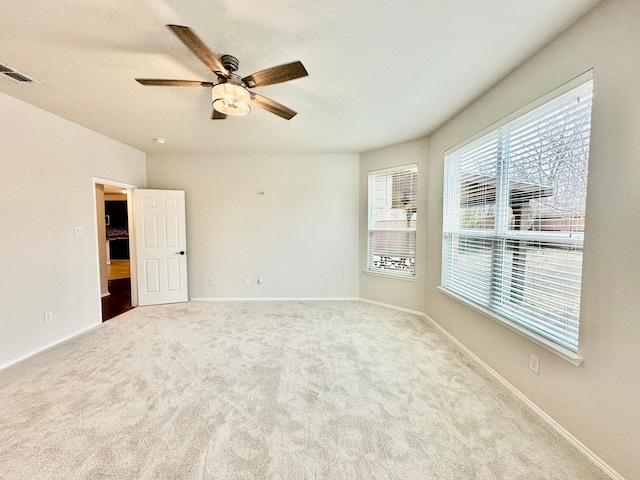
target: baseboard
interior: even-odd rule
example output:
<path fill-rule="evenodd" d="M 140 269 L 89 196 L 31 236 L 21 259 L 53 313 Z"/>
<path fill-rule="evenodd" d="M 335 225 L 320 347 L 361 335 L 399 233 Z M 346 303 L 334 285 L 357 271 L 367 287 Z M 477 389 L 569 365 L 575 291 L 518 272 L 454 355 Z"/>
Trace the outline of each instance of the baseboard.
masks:
<path fill-rule="evenodd" d="M 486 370 L 490 374 L 510 391 L 514 396 L 520 400 L 544 421 L 563 437 L 587 458 L 605 473 L 613 480 L 626 480 L 622 476 L 568 431 L 513 385 L 487 364 L 461 342 L 428 315 L 423 312 L 361 298 L 361 301 L 417 315 L 423 317 L 473 360 Z"/>
<path fill-rule="evenodd" d="M 420 316 L 424 317 L 427 316 L 423 312 L 393 305 L 381 302 L 371 300 L 363 298 L 359 298 L 360 301 L 384 307 L 393 309 Z"/>
<path fill-rule="evenodd" d="M 39 349 L 34 350 L 29 353 L 19 356 L 19 357 L 1 365 L 0 366 L 0 371 L 10 366 L 20 362 L 38 354 L 42 353 L 52 348 L 77 336 L 99 327 L 103 325 L 103 322 L 84 328 L 78 331 L 46 345 Z"/>
<path fill-rule="evenodd" d="M 361 300 L 357 297 L 232 297 L 228 298 L 208 297 L 202 298 L 191 298 L 190 301 L 205 301 L 210 302 L 225 301 L 229 302 L 252 301 L 356 301 Z"/>

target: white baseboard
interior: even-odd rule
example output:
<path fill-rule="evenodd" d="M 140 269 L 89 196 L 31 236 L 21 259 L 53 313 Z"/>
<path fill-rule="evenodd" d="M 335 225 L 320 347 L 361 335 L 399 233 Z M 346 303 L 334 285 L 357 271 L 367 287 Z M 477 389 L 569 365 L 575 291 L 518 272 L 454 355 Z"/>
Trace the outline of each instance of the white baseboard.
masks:
<path fill-rule="evenodd" d="M 228 298 L 208 297 L 203 298 L 191 298 L 190 301 L 225 301 L 229 302 L 252 301 L 356 301 L 361 300 L 357 297 L 232 297 Z"/>
<path fill-rule="evenodd" d="M 103 325 L 102 322 L 97 324 L 86 327 L 78 331 L 46 345 L 41 348 L 37 349 L 13 359 L 6 363 L 0 365 L 0 371 L 8 367 L 26 359 L 50 349 L 79 335 L 99 327 Z"/>
<path fill-rule="evenodd" d="M 361 301 L 417 315 L 423 317 L 436 328 L 466 354 L 482 367 L 502 384 L 514 395 L 570 443 L 587 458 L 605 473 L 613 480 L 626 480 L 619 473 L 599 457 L 531 400 L 480 358 L 427 314 L 414 310 L 361 298 Z"/>
<path fill-rule="evenodd" d="M 371 300 L 363 298 L 358 299 L 363 302 L 372 304 L 401 311 L 412 314 L 424 317 L 427 315 L 422 312 L 418 311 L 385 303 Z"/>

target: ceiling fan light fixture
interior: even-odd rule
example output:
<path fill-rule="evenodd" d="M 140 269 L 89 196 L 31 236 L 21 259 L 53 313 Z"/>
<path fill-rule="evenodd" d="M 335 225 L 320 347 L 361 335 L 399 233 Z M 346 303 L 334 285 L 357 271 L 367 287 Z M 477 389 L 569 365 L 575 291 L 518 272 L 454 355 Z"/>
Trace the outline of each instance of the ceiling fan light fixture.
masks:
<path fill-rule="evenodd" d="M 213 108 L 219 112 L 228 115 L 236 116 L 240 116 L 248 114 L 251 110 L 251 106 L 244 102 L 232 103 L 228 103 L 225 98 L 219 98 L 213 101 Z"/>
<path fill-rule="evenodd" d="M 249 91 L 239 85 L 229 82 L 222 82 L 213 86 L 212 91 L 212 98 L 215 102 L 216 99 L 224 99 L 229 104 L 245 103 L 249 101 L 251 96 Z"/>

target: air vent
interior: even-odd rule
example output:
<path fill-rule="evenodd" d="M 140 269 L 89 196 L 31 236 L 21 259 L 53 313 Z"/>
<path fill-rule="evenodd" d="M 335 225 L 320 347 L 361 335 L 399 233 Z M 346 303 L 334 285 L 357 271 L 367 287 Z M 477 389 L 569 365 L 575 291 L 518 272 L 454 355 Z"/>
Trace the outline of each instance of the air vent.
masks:
<path fill-rule="evenodd" d="M 20 83 L 38 83 L 33 79 L 7 66 L 0 63 L 0 74 L 12 79 L 13 80 Z"/>

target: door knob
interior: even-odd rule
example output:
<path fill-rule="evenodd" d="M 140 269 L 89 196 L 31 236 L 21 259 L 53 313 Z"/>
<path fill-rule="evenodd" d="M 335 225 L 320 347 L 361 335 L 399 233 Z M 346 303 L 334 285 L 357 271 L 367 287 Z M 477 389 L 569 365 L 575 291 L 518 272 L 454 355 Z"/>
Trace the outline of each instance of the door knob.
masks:
<path fill-rule="evenodd" d="M 185 251 L 179 251 L 181 252 L 177 252 L 174 254 L 185 255 Z"/>

